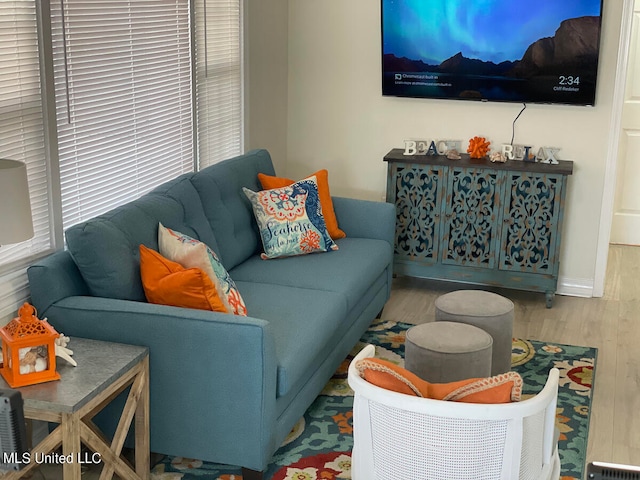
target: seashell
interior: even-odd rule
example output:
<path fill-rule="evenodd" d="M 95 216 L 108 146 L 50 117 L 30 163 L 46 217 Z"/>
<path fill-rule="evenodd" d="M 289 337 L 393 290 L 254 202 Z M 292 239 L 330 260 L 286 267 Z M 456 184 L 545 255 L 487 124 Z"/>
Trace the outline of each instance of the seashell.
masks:
<path fill-rule="evenodd" d="M 495 163 L 496 162 L 503 163 L 507 161 L 506 157 L 502 152 L 498 151 L 499 152 L 495 152 L 490 155 L 490 161 Z"/>
<path fill-rule="evenodd" d="M 47 369 L 47 362 L 45 358 L 39 357 L 38 357 L 35 362 L 35 367 L 34 365 L 35 372 L 41 372 Z"/>
<path fill-rule="evenodd" d="M 446 154 L 446 156 L 448 159 L 455 160 L 461 159 L 461 156 L 457 149 L 450 149 Z"/>
<path fill-rule="evenodd" d="M 30 364 L 24 365 L 21 364 L 19 367 L 20 374 L 26 374 L 35 372 L 35 366 Z"/>

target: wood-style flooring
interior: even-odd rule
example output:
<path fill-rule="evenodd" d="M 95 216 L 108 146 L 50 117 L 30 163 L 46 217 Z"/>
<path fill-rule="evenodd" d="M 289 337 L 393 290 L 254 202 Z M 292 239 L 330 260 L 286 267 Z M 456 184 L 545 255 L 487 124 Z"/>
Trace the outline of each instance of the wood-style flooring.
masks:
<path fill-rule="evenodd" d="M 498 289 L 490 289 L 512 300 L 515 305 L 514 337 L 567 344 L 597 347 L 598 351 L 587 453 L 587 461 L 600 461 L 640 465 L 640 247 L 612 245 L 610 249 L 604 297 L 600 298 L 584 298 L 556 296 L 551 309 L 546 308 L 544 294 Z M 481 288 L 398 276 L 394 281 L 392 295 L 383 312 L 383 318 L 415 324 L 434 321 L 434 301 L 440 294 L 463 288 Z"/>
<path fill-rule="evenodd" d="M 583 298 L 556 296 L 552 309 L 546 309 L 544 294 L 495 289 L 515 303 L 514 337 L 576 345 L 584 345 L 598 348 L 598 353 L 587 455 L 587 461 L 604 461 L 618 463 L 640 464 L 640 247 L 611 246 L 604 298 Z M 391 297 L 383 312 L 383 318 L 415 324 L 432 321 L 434 316 L 434 301 L 440 294 L 469 286 L 404 277 L 395 278 Z M 32 480 L 56 480 L 62 478 L 60 467 L 39 468 Z M 99 471 L 90 470 L 83 473 L 83 480 L 98 479 Z"/>

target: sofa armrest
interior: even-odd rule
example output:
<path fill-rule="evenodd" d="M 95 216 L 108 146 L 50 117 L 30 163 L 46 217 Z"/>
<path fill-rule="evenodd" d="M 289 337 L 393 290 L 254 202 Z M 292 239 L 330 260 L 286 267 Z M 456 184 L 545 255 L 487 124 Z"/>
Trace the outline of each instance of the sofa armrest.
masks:
<path fill-rule="evenodd" d="M 266 463 L 271 451 L 270 440 L 276 417 L 276 386 L 277 364 L 273 335 L 267 321 L 250 317 L 242 317 L 208 311 L 188 309 L 130 301 L 94 297 L 72 296 L 55 302 L 46 312 L 49 321 L 58 331 L 68 335 L 115 342 L 148 346 L 150 351 L 150 369 L 152 450 L 181 456 L 180 451 L 165 451 L 165 439 L 171 439 L 170 445 L 191 445 L 201 449 L 201 458 L 227 458 L 228 462 L 260 470 Z"/>
<path fill-rule="evenodd" d="M 27 269 L 32 300 L 40 316 L 46 315 L 46 311 L 52 304 L 61 299 L 71 296 L 79 296 L 90 295 L 90 292 L 69 252 L 65 250 L 61 250 L 37 261 Z"/>
<path fill-rule="evenodd" d="M 393 248 L 394 244 L 396 214 L 394 205 L 389 203 L 363 200 L 340 197 L 332 197 L 334 208 L 340 229 L 344 231 L 348 237 L 379 239 L 387 241 Z"/>

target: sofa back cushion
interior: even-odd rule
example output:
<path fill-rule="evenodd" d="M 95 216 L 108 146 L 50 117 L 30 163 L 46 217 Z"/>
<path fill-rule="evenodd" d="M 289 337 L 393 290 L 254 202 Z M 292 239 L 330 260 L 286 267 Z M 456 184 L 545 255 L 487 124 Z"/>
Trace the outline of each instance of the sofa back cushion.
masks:
<path fill-rule="evenodd" d="M 243 187 L 256 191 L 261 189 L 258 179 L 258 173 L 275 175 L 270 155 L 266 150 L 255 150 L 242 155 L 219 163 L 206 168 L 194 175 L 192 181 L 201 198 L 205 215 L 218 244 L 219 249 L 214 248 L 225 268 L 230 270 L 261 250 L 262 245 L 250 202 L 242 192 Z"/>
<path fill-rule="evenodd" d="M 96 296 L 128 300 L 145 301 L 145 296 L 140 276 L 139 245 L 144 244 L 153 249 L 158 250 L 158 226 L 160 222 L 168 227 L 185 233 L 216 249 L 218 245 L 203 211 L 199 195 L 190 181 L 192 174 L 186 174 L 162 185 L 136 200 L 85 222 L 71 227 L 65 232 L 68 248 L 92 295 Z"/>

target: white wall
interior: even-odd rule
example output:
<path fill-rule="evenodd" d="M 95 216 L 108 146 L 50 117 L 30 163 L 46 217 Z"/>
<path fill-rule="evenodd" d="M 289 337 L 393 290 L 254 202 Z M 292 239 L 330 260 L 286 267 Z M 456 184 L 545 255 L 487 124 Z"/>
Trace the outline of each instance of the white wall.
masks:
<path fill-rule="evenodd" d="M 287 118 L 288 36 L 288 2 L 281 0 L 245 0 L 245 44 L 247 88 L 245 92 L 246 114 L 247 119 L 245 141 L 245 149 L 264 148 L 269 150 L 277 171 L 284 171 L 287 157 Z"/>
<path fill-rule="evenodd" d="M 415 138 L 462 139 L 464 144 L 475 135 L 485 136 L 496 145 L 511 142 L 512 122 L 523 105 L 456 101 L 401 99 L 381 96 L 380 75 L 380 6 L 378 0 L 290 0 L 288 18 L 288 81 L 287 160 L 285 173 L 297 179 L 321 168 L 329 168 L 332 193 L 381 201 L 386 187 L 386 165 L 381 158 L 392 148 L 401 147 L 405 139 Z M 605 164 L 612 104 L 622 2 L 605 1 L 602 48 L 600 58 L 598 89 L 595 107 L 529 105 L 517 124 L 515 142 L 537 146 L 556 146 L 561 148 L 559 158 L 574 161 L 574 174 L 569 180 L 560 274 L 560 292 L 591 296 L 593 284 Z"/>

